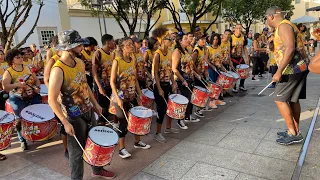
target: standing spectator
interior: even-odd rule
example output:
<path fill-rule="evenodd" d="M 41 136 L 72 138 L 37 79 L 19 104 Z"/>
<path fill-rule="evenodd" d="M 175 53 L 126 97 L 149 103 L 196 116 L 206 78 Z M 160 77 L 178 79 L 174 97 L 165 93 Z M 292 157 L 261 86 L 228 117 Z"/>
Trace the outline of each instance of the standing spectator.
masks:
<path fill-rule="evenodd" d="M 261 53 L 266 51 L 266 49 L 261 47 L 263 46 L 262 43 L 261 39 L 262 37 L 259 33 L 255 33 L 254 35 L 253 48 L 253 52 L 251 57 L 253 65 L 252 75 L 253 75 L 252 79 L 253 81 L 257 81 L 257 78 L 256 80 L 255 75 L 259 75 L 261 78 L 264 71 L 264 65 L 263 60 L 261 54 Z"/>
<path fill-rule="evenodd" d="M 148 48 L 148 39 L 143 39 L 142 44 L 142 48 L 141 46 L 140 50 L 142 53 L 143 55 Z"/>

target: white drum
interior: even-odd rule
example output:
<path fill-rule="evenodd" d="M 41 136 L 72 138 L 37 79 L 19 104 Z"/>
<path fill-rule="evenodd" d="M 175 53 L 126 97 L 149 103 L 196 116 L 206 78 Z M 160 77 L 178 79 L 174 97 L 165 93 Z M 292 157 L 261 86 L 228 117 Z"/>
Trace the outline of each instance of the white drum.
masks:
<path fill-rule="evenodd" d="M 183 95 L 177 94 L 173 94 L 169 95 L 169 96 L 167 108 L 166 114 L 170 117 L 174 119 L 183 119 L 185 116 L 186 109 L 189 102 L 189 100 L 185 97 Z"/>
<path fill-rule="evenodd" d="M 11 144 L 11 137 L 14 121 L 15 118 L 14 115 L 8 112 L 1 110 L 0 111 L 0 151 L 5 149 L 9 147 Z"/>
<path fill-rule="evenodd" d="M 22 122 L 21 120 L 22 126 L 22 134 L 25 139 L 31 141 L 43 141 L 48 140 L 54 137 L 57 133 L 57 121 L 53 112 L 49 105 L 45 104 L 35 104 L 27 107 L 22 110 L 21 112 Z"/>
<path fill-rule="evenodd" d="M 152 110 L 142 106 L 136 106 L 138 107 L 134 107 L 129 110 L 128 125 L 128 131 L 134 134 L 139 135 L 145 135 L 149 133 L 153 115 Z"/>
<path fill-rule="evenodd" d="M 45 84 L 41 84 L 40 87 L 40 94 L 42 99 L 42 103 L 48 104 L 48 90 Z"/>
<path fill-rule="evenodd" d="M 226 72 L 234 77 L 232 78 L 235 78 L 237 80 L 241 77 L 236 73 L 232 71 L 228 71 Z"/>
<path fill-rule="evenodd" d="M 85 152 L 83 155 L 85 161 L 91 165 L 101 167 L 106 165 L 110 163 L 119 139 L 118 135 L 113 129 L 103 126 L 97 126 L 92 128 L 89 132 L 85 148 Z"/>

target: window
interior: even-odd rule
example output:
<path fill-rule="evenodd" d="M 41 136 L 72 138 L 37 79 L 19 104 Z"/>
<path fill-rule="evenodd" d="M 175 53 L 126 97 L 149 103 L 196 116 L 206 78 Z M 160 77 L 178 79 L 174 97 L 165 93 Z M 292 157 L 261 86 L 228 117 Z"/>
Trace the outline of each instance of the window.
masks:
<path fill-rule="evenodd" d="M 299 4 L 300 2 L 300 0 L 295 0 L 295 4 Z"/>
<path fill-rule="evenodd" d="M 40 46 L 42 46 L 49 45 L 51 37 L 55 36 L 57 33 L 57 28 L 51 27 L 43 27 L 45 28 L 40 27 L 36 29 L 38 29 L 38 32 L 39 42 Z"/>

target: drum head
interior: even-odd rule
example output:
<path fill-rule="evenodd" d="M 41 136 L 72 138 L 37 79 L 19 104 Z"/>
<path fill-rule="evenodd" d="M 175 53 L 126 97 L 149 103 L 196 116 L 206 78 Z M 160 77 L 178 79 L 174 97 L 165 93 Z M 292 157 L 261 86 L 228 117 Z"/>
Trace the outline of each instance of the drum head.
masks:
<path fill-rule="evenodd" d="M 2 110 L 0 110 L 0 124 L 4 124 L 14 121 L 15 118 L 13 114 L 7 112 Z"/>
<path fill-rule="evenodd" d="M 41 80 L 39 79 L 44 79 L 44 76 L 37 76 L 38 79 Z"/>
<path fill-rule="evenodd" d="M 92 141 L 98 145 L 108 147 L 108 146 L 112 146 L 118 143 L 118 139 L 119 139 L 118 135 L 113 129 L 103 126 L 94 126 L 89 132 L 89 137 Z"/>
<path fill-rule="evenodd" d="M 152 117 L 152 110 L 149 109 L 145 107 L 141 106 L 136 106 L 138 107 L 134 107 L 129 110 L 131 114 L 137 117 L 143 118 L 147 118 Z"/>
<path fill-rule="evenodd" d="M 236 68 L 241 69 L 246 69 L 250 67 L 246 64 L 239 64 L 241 65 L 237 65 Z"/>
<path fill-rule="evenodd" d="M 189 102 L 189 101 L 185 96 L 178 94 L 173 94 L 169 95 L 169 98 L 174 102 L 178 104 L 188 104 Z"/>
<path fill-rule="evenodd" d="M 45 104 L 36 104 L 28 106 L 21 111 L 21 117 L 26 120 L 32 122 L 44 122 L 53 119 L 55 116 L 52 110 L 49 105 Z"/>
<path fill-rule="evenodd" d="M 226 72 L 221 72 L 221 74 L 228 77 L 232 77 L 233 79 L 233 75 L 228 73 L 232 71 L 228 71 Z"/>
<path fill-rule="evenodd" d="M 207 92 L 209 91 L 205 88 L 198 86 L 194 86 L 194 88 L 195 88 L 203 92 L 209 93 Z"/>
<path fill-rule="evenodd" d="M 41 84 L 40 87 L 40 95 L 43 96 L 47 96 L 48 94 L 48 90 L 45 84 Z"/>
<path fill-rule="evenodd" d="M 237 73 L 230 71 L 227 72 L 235 78 L 235 79 L 239 79 L 240 77 Z"/>
<path fill-rule="evenodd" d="M 143 89 L 141 90 L 144 95 L 151 99 L 155 99 L 154 94 L 151 90 L 147 89 Z"/>

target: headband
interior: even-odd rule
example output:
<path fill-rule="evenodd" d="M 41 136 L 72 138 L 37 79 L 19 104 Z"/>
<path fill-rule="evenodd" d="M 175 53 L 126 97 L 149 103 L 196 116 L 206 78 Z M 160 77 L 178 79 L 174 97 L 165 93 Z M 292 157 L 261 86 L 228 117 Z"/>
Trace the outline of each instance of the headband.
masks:
<path fill-rule="evenodd" d="M 157 37 L 157 39 L 161 45 L 163 39 L 169 34 L 168 30 L 165 34 L 159 37 Z"/>

